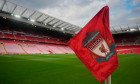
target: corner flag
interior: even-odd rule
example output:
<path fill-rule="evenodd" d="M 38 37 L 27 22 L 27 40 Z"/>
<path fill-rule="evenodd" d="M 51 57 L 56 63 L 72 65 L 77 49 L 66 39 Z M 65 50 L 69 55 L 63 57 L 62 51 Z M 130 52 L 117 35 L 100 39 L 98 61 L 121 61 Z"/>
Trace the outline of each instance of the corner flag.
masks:
<path fill-rule="evenodd" d="M 101 83 L 115 71 L 118 66 L 118 58 L 116 52 L 114 41 L 112 35 L 110 31 L 109 24 L 109 7 L 107 6 L 105 6 L 87 23 L 83 29 L 68 42 L 69 47 L 70 46 L 77 56 L 83 63 L 88 69 L 95 77 L 100 83 Z"/>

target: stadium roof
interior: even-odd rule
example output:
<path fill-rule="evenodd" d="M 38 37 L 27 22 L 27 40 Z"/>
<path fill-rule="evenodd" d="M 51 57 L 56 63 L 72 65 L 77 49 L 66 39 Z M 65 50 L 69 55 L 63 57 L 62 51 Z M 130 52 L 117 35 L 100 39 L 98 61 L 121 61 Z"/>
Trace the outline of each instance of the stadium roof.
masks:
<path fill-rule="evenodd" d="M 64 21 L 51 16 L 40 12 L 29 8 L 25 7 L 9 1 L 5 0 L 0 0 L 0 9 L 1 11 L 7 13 L 12 15 L 10 16 L 14 16 L 20 18 L 25 18 L 23 19 L 27 18 L 26 19 L 35 23 L 40 23 L 41 25 L 45 25 L 48 29 L 48 26 L 51 30 L 52 29 L 64 32 L 74 34 L 81 29 L 81 28 L 77 26 Z M 4 14 L 0 14 L 0 15 L 4 17 Z"/>
<path fill-rule="evenodd" d="M 8 18 L 14 19 L 25 22 L 41 26 L 43 26 L 43 27 L 55 30 L 66 33 L 72 34 L 74 35 L 81 30 L 81 27 L 79 27 L 70 23 L 64 21 L 59 19 L 43 13 L 29 8 L 25 7 L 9 1 L 5 0 L 0 0 L 0 16 Z M 112 34 L 121 33 L 125 32 L 136 31 L 140 30 L 140 23 L 134 23 L 132 24 L 128 24 L 120 25 L 112 26 L 110 27 Z M 20 19 L 16 19 L 18 18 L 22 18 Z M 17 18 L 15 18 L 16 16 Z"/>
<path fill-rule="evenodd" d="M 111 25 L 110 29 L 113 35 L 114 34 L 127 32 L 140 31 L 140 23 L 132 23 L 130 24 L 125 24 L 112 26 Z"/>

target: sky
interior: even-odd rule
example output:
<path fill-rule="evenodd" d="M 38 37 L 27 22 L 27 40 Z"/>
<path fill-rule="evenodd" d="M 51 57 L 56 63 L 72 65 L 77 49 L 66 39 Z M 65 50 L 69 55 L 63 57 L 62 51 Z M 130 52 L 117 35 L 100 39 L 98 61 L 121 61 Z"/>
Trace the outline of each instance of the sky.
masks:
<path fill-rule="evenodd" d="M 14 2 L 18 4 L 34 10 L 36 10 L 44 13 L 57 18 L 65 21 L 71 23 L 80 27 L 84 27 L 96 14 L 101 8 L 107 5 L 108 5 L 110 10 L 109 9 L 110 17 L 110 26 L 126 24 L 135 23 L 140 23 L 140 0 L 8 0 Z"/>

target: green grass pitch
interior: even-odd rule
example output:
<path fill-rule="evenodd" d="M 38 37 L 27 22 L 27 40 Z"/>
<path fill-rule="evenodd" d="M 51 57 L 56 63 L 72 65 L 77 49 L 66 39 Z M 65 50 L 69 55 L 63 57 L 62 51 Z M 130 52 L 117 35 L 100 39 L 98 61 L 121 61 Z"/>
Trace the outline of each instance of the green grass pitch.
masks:
<path fill-rule="evenodd" d="M 0 55 L 0 84 L 100 84 L 95 78 L 87 69 L 77 57 L 73 54 L 60 54 L 44 55 L 46 54 L 41 55 L 35 54 L 37 55 Z M 140 55 L 138 54 L 136 55 L 118 55 L 119 59 L 119 66 L 116 71 L 112 74 L 112 84 L 140 84 Z M 104 83 L 105 82 L 101 83 L 104 84 Z"/>

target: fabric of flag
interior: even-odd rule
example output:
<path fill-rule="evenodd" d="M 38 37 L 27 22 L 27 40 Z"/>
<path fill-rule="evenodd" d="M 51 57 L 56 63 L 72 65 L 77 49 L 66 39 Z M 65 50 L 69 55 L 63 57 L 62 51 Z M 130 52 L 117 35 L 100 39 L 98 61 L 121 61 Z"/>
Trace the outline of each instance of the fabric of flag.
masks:
<path fill-rule="evenodd" d="M 87 23 L 83 29 L 71 39 L 68 42 L 69 47 L 74 51 L 77 56 L 87 68 L 95 77 L 100 83 L 101 83 L 115 71 L 118 66 L 118 57 L 116 52 L 116 48 L 115 45 L 114 40 L 110 31 L 109 22 L 109 7 L 107 6 L 105 6 Z"/>

